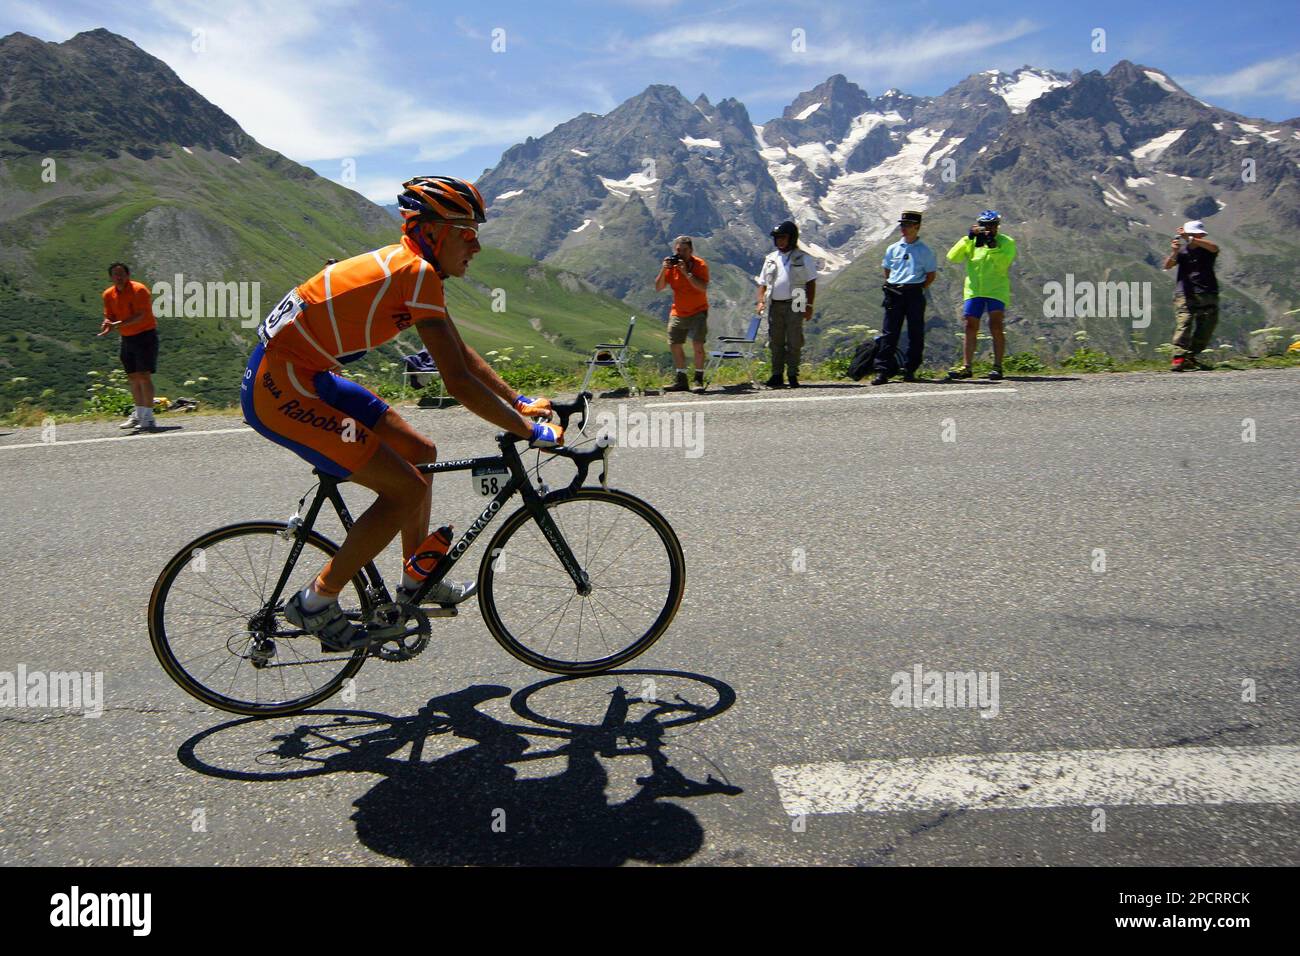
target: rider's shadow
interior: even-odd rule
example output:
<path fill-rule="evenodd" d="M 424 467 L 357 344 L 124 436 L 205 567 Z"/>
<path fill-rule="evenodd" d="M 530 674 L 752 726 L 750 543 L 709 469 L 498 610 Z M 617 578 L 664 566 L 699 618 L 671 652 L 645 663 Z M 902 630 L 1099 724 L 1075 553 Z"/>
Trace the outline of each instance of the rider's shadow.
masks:
<path fill-rule="evenodd" d="M 681 862 L 702 849 L 704 830 L 691 812 L 662 798 L 741 794 L 715 763 L 665 731 L 717 716 L 735 703 L 735 691 L 718 679 L 682 672 L 625 669 L 601 675 L 618 683 L 610 690 L 587 678 L 553 678 L 518 691 L 510 706 L 525 722 L 510 725 L 480 710 L 481 704 L 510 695 L 506 686 L 478 685 L 432 699 L 413 716 L 396 718 L 377 713 L 330 710 L 299 714 L 286 733 L 255 717 L 210 727 L 184 742 L 177 753 L 182 763 L 199 773 L 246 782 L 269 782 L 339 773 L 375 774 L 384 778 L 354 803 L 353 821 L 359 841 L 376 852 L 417 865 L 617 865 L 633 860 L 655 863 Z M 606 710 L 598 725 L 566 722 L 539 713 L 530 702 L 555 690 L 575 696 L 579 709 L 602 701 Z M 612 788 L 603 761 L 627 756 L 650 772 L 634 779 L 638 789 L 630 798 L 612 802 L 607 791 L 626 792 L 625 779 Z M 712 767 L 693 780 L 669 762 L 667 749 Z M 656 681 L 682 689 L 686 694 L 655 695 Z M 641 696 L 630 696 L 623 684 L 633 678 L 641 680 Z M 710 705 L 693 703 L 705 686 Z M 561 766 L 559 772 L 541 777 L 536 771 Z"/>
<path fill-rule="evenodd" d="M 703 829 L 691 812 L 659 797 L 740 792 L 739 788 L 710 779 L 704 782 L 689 781 L 669 765 L 663 753 L 662 731 L 650 720 L 569 732 L 567 745 L 539 756 L 567 758 L 563 771 L 547 777 L 521 777 L 513 765 L 528 759 L 529 739 L 517 729 L 478 710 L 478 704 L 510 693 L 506 687 L 481 685 L 431 700 L 424 713 L 438 715 L 436 732 L 450 732 L 475 744 L 431 761 L 399 761 L 388 767 L 383 781 L 355 802 L 354 822 L 359 840 L 376 852 L 417 865 L 560 865 L 611 866 L 634 860 L 656 863 L 681 862 L 703 847 Z M 597 756 L 636 753 L 651 759 L 651 775 L 637 779 L 642 788 L 628 801 L 612 805 L 605 796 L 609 777 Z M 637 742 L 633 750 L 618 750 L 618 738 Z"/>

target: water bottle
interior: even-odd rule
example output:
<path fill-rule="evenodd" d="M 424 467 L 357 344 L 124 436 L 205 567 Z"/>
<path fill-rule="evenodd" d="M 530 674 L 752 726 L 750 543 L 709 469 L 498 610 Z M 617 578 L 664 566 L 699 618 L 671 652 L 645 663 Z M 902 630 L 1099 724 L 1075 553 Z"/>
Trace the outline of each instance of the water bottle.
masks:
<path fill-rule="evenodd" d="M 451 545 L 453 529 L 450 525 L 444 525 L 429 535 L 416 550 L 416 553 L 407 560 L 404 566 L 404 572 L 419 582 L 423 582 L 447 553 Z"/>

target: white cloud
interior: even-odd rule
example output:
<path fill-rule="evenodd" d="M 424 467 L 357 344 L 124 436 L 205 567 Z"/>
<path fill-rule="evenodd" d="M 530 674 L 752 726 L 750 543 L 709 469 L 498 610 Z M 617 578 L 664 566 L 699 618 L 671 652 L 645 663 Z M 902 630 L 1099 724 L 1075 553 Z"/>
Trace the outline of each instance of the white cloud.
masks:
<path fill-rule="evenodd" d="M 1300 101 L 1300 53 L 1262 61 L 1226 74 L 1191 76 L 1179 81 L 1185 87 L 1202 95 L 1235 97 L 1240 96 L 1278 96 L 1292 102 Z"/>
<path fill-rule="evenodd" d="M 245 0 L 217 8 L 190 0 L 154 0 L 152 24 L 132 36 L 140 46 L 169 64 L 185 82 L 230 115 L 259 142 L 299 161 L 356 158 L 382 150 L 399 150 L 421 158 L 449 158 L 476 146 L 504 146 L 547 131 L 568 116 L 561 111 L 518 115 L 486 115 L 461 109 L 433 110 L 413 91 L 405 73 L 389 61 L 390 51 L 371 30 L 361 27 L 357 11 L 366 5 L 356 0 Z M 204 30 L 202 52 L 194 51 L 193 30 Z"/>
<path fill-rule="evenodd" d="M 1007 25 L 995 27 L 976 22 L 943 29 L 924 28 L 908 35 L 878 35 L 873 42 L 865 44 L 851 39 L 843 39 L 827 44 L 820 43 L 815 34 L 809 33 L 805 53 L 793 52 L 787 43 L 781 57 L 786 64 L 811 63 L 843 69 L 888 71 L 897 76 L 910 76 L 923 72 L 921 67 L 1001 45 L 1034 32 L 1040 28 L 1026 18 Z"/>
<path fill-rule="evenodd" d="M 716 56 L 724 49 L 746 49 L 767 54 L 782 64 L 820 67 L 842 71 L 887 71 L 890 76 L 903 79 L 928 73 L 930 66 L 1017 40 L 1040 29 L 1036 23 L 1023 18 L 1006 25 L 993 26 L 977 21 L 946 28 L 925 28 L 906 34 L 877 34 L 870 43 L 844 38 L 841 32 L 825 27 L 809 27 L 797 49 L 790 28 L 719 21 L 682 24 L 630 41 L 619 38 L 613 43 L 613 51 L 669 59 L 703 59 Z"/>
<path fill-rule="evenodd" d="M 688 59 L 716 53 L 721 48 L 746 48 L 778 55 L 789 47 L 790 35 L 788 31 L 767 27 L 746 26 L 733 23 L 718 22 L 682 24 L 625 44 L 631 49 L 618 52 L 634 52 L 658 58 L 673 59 Z"/>

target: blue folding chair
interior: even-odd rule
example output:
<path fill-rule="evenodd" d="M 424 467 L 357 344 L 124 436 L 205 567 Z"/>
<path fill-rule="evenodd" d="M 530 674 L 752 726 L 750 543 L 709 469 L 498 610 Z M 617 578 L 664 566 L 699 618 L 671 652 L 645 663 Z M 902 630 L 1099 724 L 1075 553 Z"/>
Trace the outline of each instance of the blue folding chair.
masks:
<path fill-rule="evenodd" d="M 636 395 L 639 390 L 626 370 L 631 357 L 631 345 L 636 316 L 630 317 L 625 339 L 622 343 L 604 343 L 596 345 L 589 360 L 586 373 L 579 392 L 586 393 L 594 370 L 599 367 L 615 368 L 623 379 L 630 395 Z"/>
<path fill-rule="evenodd" d="M 757 341 L 758 334 L 763 318 L 762 314 L 754 314 L 750 320 L 744 337 L 721 336 L 717 339 L 718 349 L 709 352 L 705 375 L 704 389 L 707 389 L 722 362 L 733 360 L 746 361 L 746 372 L 751 386 L 755 385 L 752 373 L 753 366 L 761 349 Z"/>

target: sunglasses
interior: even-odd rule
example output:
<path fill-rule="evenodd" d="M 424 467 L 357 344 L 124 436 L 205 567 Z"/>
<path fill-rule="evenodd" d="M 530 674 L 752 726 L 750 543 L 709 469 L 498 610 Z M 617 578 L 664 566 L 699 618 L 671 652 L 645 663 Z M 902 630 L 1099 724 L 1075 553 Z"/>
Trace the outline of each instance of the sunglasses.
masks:
<path fill-rule="evenodd" d="M 443 220 L 433 220 L 434 224 L 451 226 L 459 229 L 461 239 L 466 243 L 477 240 L 478 232 L 478 228 L 464 225 L 460 223 Z"/>

